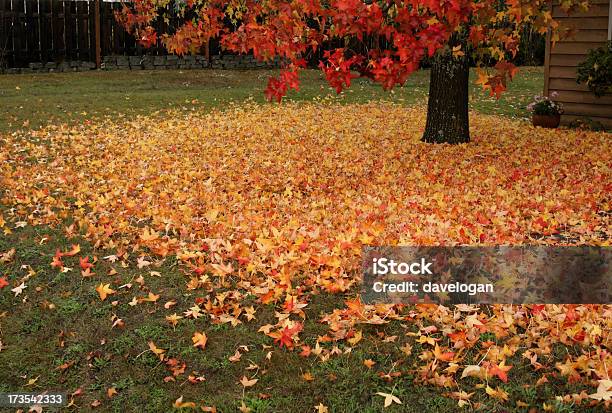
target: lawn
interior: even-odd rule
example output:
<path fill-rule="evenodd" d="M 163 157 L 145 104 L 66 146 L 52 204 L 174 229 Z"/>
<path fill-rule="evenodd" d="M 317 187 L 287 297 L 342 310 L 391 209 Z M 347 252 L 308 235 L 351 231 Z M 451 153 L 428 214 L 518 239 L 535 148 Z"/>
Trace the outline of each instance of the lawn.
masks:
<path fill-rule="evenodd" d="M 278 72 L 271 71 L 190 70 L 184 71 L 98 71 L 79 73 L 61 73 L 17 75 L 0 75 L 0 99 L 2 103 L 0 114 L 0 131 L 8 131 L 23 127 L 36 127 L 50 123 L 69 122 L 80 122 L 90 118 L 129 116 L 170 109 L 205 110 L 215 107 L 221 107 L 232 101 L 238 102 L 249 98 L 259 103 L 264 101 L 263 91 L 268 77 Z M 428 91 L 428 71 L 421 71 L 412 75 L 405 86 L 388 93 L 368 80 L 355 80 L 356 85 L 338 96 L 326 83 L 320 71 L 310 70 L 303 73 L 301 91 L 290 95 L 289 100 L 307 101 L 316 98 L 331 98 L 338 103 L 364 103 L 370 100 L 383 99 L 406 105 L 424 102 Z M 490 97 L 474 84 L 471 89 L 472 107 L 484 113 L 496 113 L 516 117 L 526 117 L 525 108 L 535 94 L 542 93 L 543 73 L 542 67 L 523 67 L 507 92 L 499 101 Z"/>
<path fill-rule="evenodd" d="M 0 77 L 0 89 L 9 109 L 0 143 L 0 364 L 0 392 L 56 390 L 68 394 L 69 405 L 61 411 L 99 411 L 340 412 L 603 412 L 609 408 L 610 384 L 612 310 L 609 305 L 548 306 L 364 306 L 357 298 L 361 245 L 568 244 L 610 245 L 610 171 L 609 134 L 603 132 L 535 129 L 521 119 L 525 102 L 541 88 L 541 69 L 526 69 L 503 100 L 494 101 L 473 90 L 472 143 L 458 146 L 430 145 L 419 142 L 425 119 L 426 72 L 418 73 L 408 85 L 389 96 L 364 83 L 338 97 L 329 97 L 315 72 L 308 73 L 303 92 L 280 106 L 259 102 L 266 72 L 183 72 L 122 73 L 116 72 Z"/>

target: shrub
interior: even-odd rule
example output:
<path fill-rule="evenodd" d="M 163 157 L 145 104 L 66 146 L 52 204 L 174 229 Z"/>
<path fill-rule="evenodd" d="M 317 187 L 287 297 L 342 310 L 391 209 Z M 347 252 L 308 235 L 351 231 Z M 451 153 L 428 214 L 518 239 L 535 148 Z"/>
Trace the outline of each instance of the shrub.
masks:
<path fill-rule="evenodd" d="M 612 91 L 612 41 L 609 41 L 606 46 L 590 50 L 584 62 L 580 63 L 577 70 L 577 83 L 585 83 L 589 89 L 598 97 L 600 97 Z"/>

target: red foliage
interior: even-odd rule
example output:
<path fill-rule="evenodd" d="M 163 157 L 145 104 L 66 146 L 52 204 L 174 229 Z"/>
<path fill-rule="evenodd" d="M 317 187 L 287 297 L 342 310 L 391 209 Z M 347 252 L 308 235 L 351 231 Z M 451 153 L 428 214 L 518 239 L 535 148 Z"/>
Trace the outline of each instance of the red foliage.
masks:
<path fill-rule="evenodd" d="M 493 95 L 500 96 L 517 70 L 507 59 L 517 53 L 520 42 L 521 27 L 529 24 L 543 34 L 549 27 L 553 32 L 552 39 L 558 39 L 563 32 L 548 10 L 548 0 L 529 0 L 501 2 L 490 0 L 381 0 L 377 1 L 345 0 L 322 1 L 318 0 L 272 0 L 264 2 L 253 0 L 213 0 L 205 2 L 184 1 L 158 2 L 150 0 L 135 0 L 116 13 L 117 19 L 131 32 L 135 33 L 141 44 L 148 47 L 160 42 L 171 52 L 177 54 L 198 53 L 210 38 L 219 37 L 225 50 L 238 53 L 252 53 L 256 58 L 265 61 L 279 56 L 286 65 L 280 76 L 269 80 L 266 95 L 268 99 L 280 101 L 289 89 L 298 89 L 297 69 L 304 66 L 303 57 L 334 40 L 344 42 L 345 46 L 326 51 L 319 65 L 331 86 L 339 93 L 350 85 L 352 77 L 361 76 L 371 78 L 387 89 L 403 83 L 411 73 L 418 69 L 422 59 L 441 50 L 460 56 L 469 51 L 479 63 L 489 56 L 498 62 L 493 76 L 481 74 L 478 82 Z M 157 20 L 166 19 L 171 16 L 183 21 L 183 25 L 169 33 L 157 34 L 153 28 Z M 562 5 L 569 13 L 584 3 L 576 0 L 565 0 Z M 454 47 L 458 37 L 465 39 L 465 49 Z M 356 41 L 370 47 L 347 47 L 347 42 L 353 46 Z"/>

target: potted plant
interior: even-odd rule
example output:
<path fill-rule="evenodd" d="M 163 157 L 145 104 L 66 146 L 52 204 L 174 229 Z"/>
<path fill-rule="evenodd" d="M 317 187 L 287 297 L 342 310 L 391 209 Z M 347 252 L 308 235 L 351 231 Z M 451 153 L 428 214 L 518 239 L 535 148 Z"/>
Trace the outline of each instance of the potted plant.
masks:
<path fill-rule="evenodd" d="M 558 92 L 551 92 L 551 98 L 539 95 L 535 96 L 534 101 L 527 106 L 527 108 L 532 114 L 532 124 L 535 126 L 540 126 L 546 128 L 557 128 L 560 123 L 561 114 L 563 113 L 563 108 L 561 104 L 552 100 L 558 96 Z"/>

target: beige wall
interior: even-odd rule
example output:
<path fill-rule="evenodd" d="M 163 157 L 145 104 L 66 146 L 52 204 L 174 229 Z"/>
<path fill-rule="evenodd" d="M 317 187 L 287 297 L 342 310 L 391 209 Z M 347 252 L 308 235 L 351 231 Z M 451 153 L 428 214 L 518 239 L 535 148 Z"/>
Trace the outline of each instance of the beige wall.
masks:
<path fill-rule="evenodd" d="M 557 42 L 553 48 L 547 40 L 545 63 L 545 81 L 544 94 L 549 95 L 554 91 L 558 92 L 557 100 L 563 103 L 566 112 L 562 117 L 562 122 L 566 124 L 577 119 L 584 119 L 589 118 L 612 128 L 612 95 L 609 94 L 598 98 L 583 84 L 576 84 L 576 66 L 585 59 L 588 50 L 603 46 L 609 38 L 611 30 L 611 7 L 610 0 L 589 0 L 591 4 L 589 11 L 569 16 L 558 6 L 558 0 L 553 6 L 553 16 L 563 25 L 578 29 L 574 37 Z"/>

